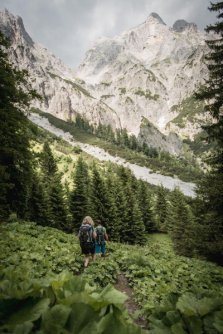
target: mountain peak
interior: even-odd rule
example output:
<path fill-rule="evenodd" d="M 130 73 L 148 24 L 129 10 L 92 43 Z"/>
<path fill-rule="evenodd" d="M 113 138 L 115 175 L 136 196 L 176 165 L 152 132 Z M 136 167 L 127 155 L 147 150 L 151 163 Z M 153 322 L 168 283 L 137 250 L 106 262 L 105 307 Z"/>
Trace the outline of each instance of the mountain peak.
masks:
<path fill-rule="evenodd" d="M 14 15 L 6 9 L 2 10 L 4 11 L 0 11 L 0 29 L 8 39 L 13 39 L 19 30 L 21 34 L 29 45 L 33 47 L 34 43 L 32 39 L 26 31 L 23 22 L 22 18 L 19 16 Z"/>
<path fill-rule="evenodd" d="M 173 24 L 173 30 L 177 32 L 182 32 L 186 30 L 186 29 L 190 29 L 191 28 L 195 30 L 197 30 L 197 25 L 193 23 L 189 23 L 186 21 L 182 19 L 178 20 Z"/>
<path fill-rule="evenodd" d="M 164 25 L 166 25 L 164 21 L 162 19 L 157 13 L 153 12 L 148 16 L 147 21 L 150 20 L 151 20 L 151 18 L 155 19 L 160 23 Z"/>

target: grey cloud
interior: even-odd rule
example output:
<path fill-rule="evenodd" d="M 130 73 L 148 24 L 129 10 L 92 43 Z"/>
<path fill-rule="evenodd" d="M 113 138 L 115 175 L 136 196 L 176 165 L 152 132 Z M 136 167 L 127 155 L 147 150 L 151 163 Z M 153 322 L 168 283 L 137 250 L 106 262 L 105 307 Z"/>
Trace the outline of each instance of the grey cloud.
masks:
<path fill-rule="evenodd" d="M 183 19 L 197 24 L 199 29 L 203 29 L 206 25 L 215 21 L 215 16 L 206 9 L 210 4 L 209 0 L 108 0 L 34 0 L 30 1 L 22 0 L 0 0 L 0 9 L 6 8 L 14 14 L 19 15 L 23 18 L 25 28 L 34 40 L 41 43 L 71 67 L 75 67 L 84 59 L 84 54 L 94 41 L 96 39 L 102 36 L 114 36 L 139 24 L 145 21 L 147 16 L 152 12 L 158 13 L 166 24 L 170 26 L 178 19 Z"/>

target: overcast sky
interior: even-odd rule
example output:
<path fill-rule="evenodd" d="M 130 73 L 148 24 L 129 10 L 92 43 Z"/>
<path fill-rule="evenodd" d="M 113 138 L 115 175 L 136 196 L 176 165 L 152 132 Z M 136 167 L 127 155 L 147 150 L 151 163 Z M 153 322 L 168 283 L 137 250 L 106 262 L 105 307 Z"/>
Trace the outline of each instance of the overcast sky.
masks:
<path fill-rule="evenodd" d="M 139 24 L 145 21 L 148 15 L 152 12 L 158 13 L 163 20 L 168 26 L 172 26 L 177 19 L 184 19 L 190 22 L 195 22 L 202 31 L 207 24 L 215 22 L 215 15 L 209 12 L 207 8 L 210 4 L 210 0 L 0 0 L 0 9 L 6 8 L 14 14 L 19 15 L 23 18 L 24 24 L 27 31 L 35 42 L 39 42 L 42 44 L 71 67 L 76 67 L 84 58 L 85 53 L 91 45 L 98 37 L 105 36 L 114 36 Z"/>

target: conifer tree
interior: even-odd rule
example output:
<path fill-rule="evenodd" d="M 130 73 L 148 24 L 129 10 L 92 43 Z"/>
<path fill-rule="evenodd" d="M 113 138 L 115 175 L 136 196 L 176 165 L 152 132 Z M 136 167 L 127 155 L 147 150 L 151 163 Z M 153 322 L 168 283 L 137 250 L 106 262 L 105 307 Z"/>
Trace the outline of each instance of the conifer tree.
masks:
<path fill-rule="evenodd" d="M 121 132 L 122 136 L 122 142 L 124 146 L 129 147 L 130 142 L 129 141 L 129 137 L 127 131 L 127 130 L 125 127 L 124 130 L 123 128 Z"/>
<path fill-rule="evenodd" d="M 114 143 L 115 143 L 115 135 L 112 129 L 111 125 L 108 125 L 106 131 L 106 139 L 111 142 Z"/>
<path fill-rule="evenodd" d="M 223 245 L 222 241 L 223 237 L 223 194 L 222 190 L 223 178 L 223 19 L 223 1 L 218 1 L 211 4 L 209 10 L 216 12 L 218 21 L 215 24 L 207 26 L 206 31 L 216 33 L 215 38 L 207 41 L 206 42 L 209 47 L 209 53 L 206 58 L 207 66 L 209 70 L 209 78 L 206 82 L 204 88 L 199 91 L 196 98 L 203 99 L 207 102 L 205 110 L 207 112 L 212 116 L 214 121 L 210 124 L 204 127 L 207 133 L 209 141 L 215 144 L 211 157 L 208 161 L 211 167 L 211 171 L 207 174 L 205 178 L 200 184 L 198 190 L 198 194 L 203 201 L 203 212 L 205 212 L 200 222 L 203 227 L 204 234 L 203 239 L 204 246 L 201 251 L 205 250 L 205 255 L 211 259 L 220 263 L 223 264 Z M 201 233 L 198 239 L 202 238 Z M 202 244 L 201 239 L 198 243 Z"/>
<path fill-rule="evenodd" d="M 91 214 L 93 218 L 93 219 L 100 220 L 106 228 L 109 228 L 109 224 L 108 217 L 107 209 L 109 204 L 108 200 L 108 196 L 106 187 L 105 182 L 98 169 L 94 163 L 92 170 L 91 191 Z"/>
<path fill-rule="evenodd" d="M 108 205 L 107 210 L 107 216 L 108 222 L 107 231 L 112 241 L 119 241 L 119 231 L 121 223 L 120 217 L 118 215 L 118 209 L 116 205 L 116 201 L 115 199 L 117 195 L 117 191 L 116 184 L 114 181 L 114 174 L 112 173 L 108 173 L 108 176 L 106 182 L 106 190 L 108 198 L 107 205 Z"/>
<path fill-rule="evenodd" d="M 131 149 L 136 150 L 139 148 L 138 145 L 139 147 L 136 136 L 135 135 L 131 135 L 129 139 L 129 145 Z"/>
<path fill-rule="evenodd" d="M 139 182 L 139 190 L 138 195 L 140 208 L 142 215 L 143 222 L 145 227 L 145 231 L 148 233 L 155 232 L 157 228 L 156 227 L 154 215 L 152 208 L 151 200 L 148 188 L 145 183 L 141 180 L 137 182 Z"/>
<path fill-rule="evenodd" d="M 135 195 L 138 201 L 139 186 L 139 182 L 133 173 L 132 173 L 130 174 L 129 175 L 129 183 L 131 187 L 132 191 Z"/>
<path fill-rule="evenodd" d="M 170 232 L 173 242 L 174 248 L 177 253 L 181 255 L 189 256 L 193 255 L 194 249 L 194 243 L 193 236 L 195 223 L 194 216 L 190 207 L 186 202 L 182 193 L 177 189 L 175 189 L 172 194 L 171 199 L 171 232 Z"/>
<path fill-rule="evenodd" d="M 124 224 L 121 234 L 122 232 L 122 240 L 125 242 L 132 244 L 144 244 L 146 240 L 145 237 L 145 227 L 143 221 L 142 216 L 137 199 L 136 195 L 132 192 L 132 189 L 130 183 L 125 187 L 125 189 L 127 200 L 127 215 L 125 225 Z"/>
<path fill-rule="evenodd" d="M 121 140 L 122 142 L 121 137 L 121 130 L 120 129 L 116 129 L 115 137 L 116 139 L 116 143 L 117 145 L 121 145 Z"/>
<path fill-rule="evenodd" d="M 99 124 L 96 130 L 96 133 L 99 138 L 102 138 L 103 136 L 103 127 L 100 121 Z"/>
<path fill-rule="evenodd" d="M 123 187 L 127 185 L 131 178 L 132 174 L 132 172 L 128 169 L 123 166 L 119 166 L 117 169 L 117 174 L 123 186 Z"/>
<path fill-rule="evenodd" d="M 166 231 L 169 233 L 171 233 L 173 229 L 175 224 L 177 223 L 178 219 L 177 213 L 176 210 L 176 204 L 178 201 L 177 194 L 179 193 L 176 193 L 176 189 L 170 194 L 169 199 L 167 202 L 167 211 L 165 227 L 166 225 Z"/>
<path fill-rule="evenodd" d="M 129 169 L 127 169 L 122 166 L 117 168 L 117 175 L 119 179 L 119 187 L 117 193 L 119 197 L 119 204 L 117 201 L 118 216 L 119 214 L 123 215 L 121 221 L 122 221 L 120 233 L 120 238 L 122 242 L 126 242 L 132 244 L 144 244 L 145 240 L 145 227 L 143 221 L 138 198 L 138 182 Z"/>
<path fill-rule="evenodd" d="M 128 225 L 128 212 L 127 198 L 125 190 L 122 182 L 118 176 L 115 182 L 115 199 L 117 211 L 117 218 L 116 229 L 117 239 L 116 241 L 124 242 L 123 237 L 125 237 L 124 234 L 125 226 Z"/>
<path fill-rule="evenodd" d="M 32 178 L 32 170 L 31 161 L 32 157 L 30 151 L 29 138 L 27 133 L 28 121 L 23 112 L 29 105 L 31 99 L 38 96 L 29 86 L 27 78 L 27 72 L 15 70 L 8 60 L 7 49 L 9 44 L 0 31 L 0 80 L 1 84 L 0 95 L 0 136 L 1 140 L 0 151 L 0 220 L 6 219 L 10 212 L 16 212 L 20 217 L 24 217 L 27 210 L 27 206 L 29 190 Z"/>
<path fill-rule="evenodd" d="M 157 195 L 155 211 L 157 222 L 157 226 L 160 231 L 165 232 L 167 231 L 166 226 L 167 210 L 167 206 L 166 191 L 163 186 L 162 186 L 158 188 Z"/>
<path fill-rule="evenodd" d="M 30 193 L 28 205 L 29 209 L 28 214 L 28 219 L 37 223 L 44 226 L 48 226 L 52 224 L 51 217 L 52 219 L 51 214 L 50 208 L 49 199 L 47 195 L 46 190 L 39 178 L 38 176 L 34 174 L 33 177 L 32 184 L 30 189 Z"/>
<path fill-rule="evenodd" d="M 48 185 L 50 179 L 55 175 L 58 170 L 57 165 L 48 142 L 45 142 L 43 146 L 42 153 L 41 151 L 40 157 L 41 155 L 40 163 L 44 180 L 44 183 L 45 181 Z"/>
<path fill-rule="evenodd" d="M 63 187 L 61 183 L 61 179 L 60 175 L 57 173 L 52 177 L 52 182 L 49 187 L 49 194 L 50 206 L 52 217 L 53 223 L 53 227 L 66 231 L 70 231 L 71 229 L 68 219 L 68 212 L 65 197 L 64 191 Z"/>
<path fill-rule="evenodd" d="M 68 212 L 66 203 L 64 190 L 61 182 L 61 178 L 59 174 L 56 162 L 50 147 L 48 143 L 44 143 L 42 152 L 40 155 L 40 164 L 42 168 L 41 170 L 42 174 L 42 180 L 44 185 L 47 192 L 48 199 L 50 208 L 50 217 L 51 225 L 56 228 L 68 231 L 70 228 L 68 220 Z"/>
<path fill-rule="evenodd" d="M 77 161 L 77 162 L 74 174 L 74 182 L 73 191 L 71 191 L 70 198 L 70 210 L 72 217 L 72 226 L 77 232 L 79 228 L 82 221 L 84 217 L 90 214 L 90 180 L 88 170 L 88 166 L 84 161 L 82 156 L 80 156 Z"/>
<path fill-rule="evenodd" d="M 67 179 L 65 179 L 64 186 L 65 194 L 66 202 L 70 204 L 70 199 L 71 191 L 70 193 L 69 183 Z"/>

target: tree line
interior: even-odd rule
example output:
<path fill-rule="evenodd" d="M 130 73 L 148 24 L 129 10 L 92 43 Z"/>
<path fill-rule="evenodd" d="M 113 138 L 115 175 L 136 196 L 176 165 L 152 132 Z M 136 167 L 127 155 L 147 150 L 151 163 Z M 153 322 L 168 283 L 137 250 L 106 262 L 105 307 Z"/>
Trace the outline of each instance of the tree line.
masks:
<path fill-rule="evenodd" d="M 78 113 L 75 120 L 74 125 L 75 126 L 89 133 L 96 135 L 96 136 L 114 144 L 122 147 L 126 147 L 132 150 L 144 153 L 147 156 L 153 158 L 157 158 L 160 154 L 169 156 L 169 154 L 165 152 L 159 152 L 156 148 L 148 146 L 145 142 L 141 143 L 134 134 L 128 134 L 127 129 L 123 128 L 113 130 L 110 124 L 106 125 L 102 124 L 99 122 L 98 126 L 94 126 L 89 123 L 90 122 Z"/>
<path fill-rule="evenodd" d="M 100 220 L 106 228 L 111 240 L 124 243 L 135 244 L 145 244 L 147 233 L 160 232 L 176 232 L 179 227 L 177 222 L 181 221 L 183 228 L 188 224 L 192 224 L 193 218 L 192 210 L 185 196 L 177 189 L 173 192 L 169 192 L 162 187 L 156 189 L 151 187 L 145 182 L 141 180 L 137 180 L 130 170 L 120 166 L 115 166 L 103 167 L 95 163 L 88 164 L 81 154 L 77 160 L 73 172 L 72 189 L 62 184 L 61 175 L 58 170 L 56 160 L 47 141 L 43 145 L 42 151 L 33 155 L 33 161 L 32 180 L 27 180 L 26 185 L 29 190 L 24 204 L 27 207 L 21 211 L 18 207 L 15 211 L 20 218 L 35 222 L 41 225 L 57 228 L 69 233 L 78 232 L 81 222 L 86 215 L 90 215 L 95 220 Z M 181 211 L 185 211 L 184 220 L 182 220 Z M 183 229 L 178 233 L 181 235 Z"/>

